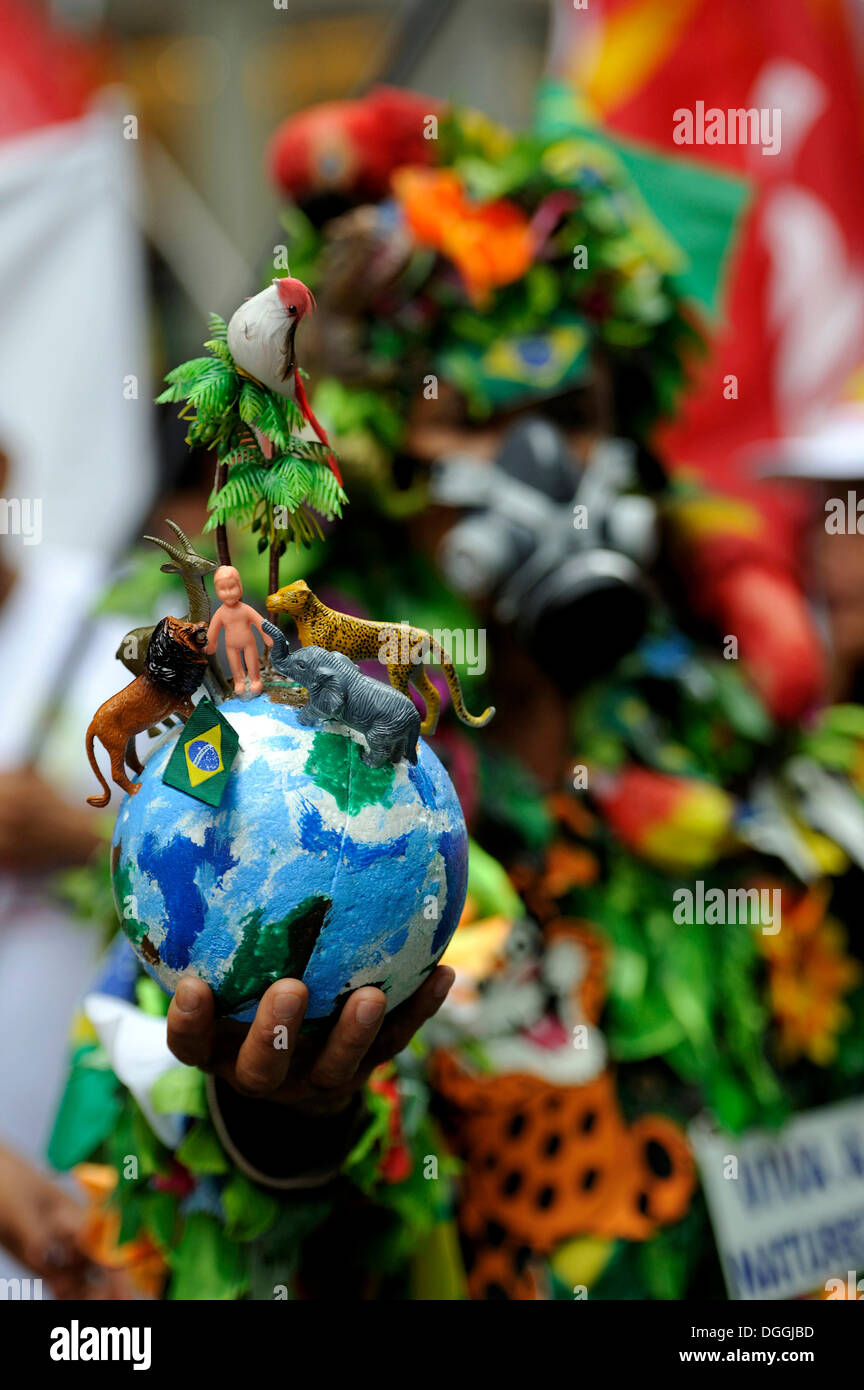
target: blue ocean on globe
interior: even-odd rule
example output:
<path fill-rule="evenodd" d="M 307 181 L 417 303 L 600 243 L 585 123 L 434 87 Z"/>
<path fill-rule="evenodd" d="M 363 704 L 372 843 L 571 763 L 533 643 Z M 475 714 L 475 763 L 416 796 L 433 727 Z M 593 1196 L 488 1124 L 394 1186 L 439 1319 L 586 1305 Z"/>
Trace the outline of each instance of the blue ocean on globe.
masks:
<path fill-rule="evenodd" d="M 467 874 L 467 836 L 463 815 L 451 781 L 437 757 L 421 738 L 416 767 L 404 762 L 371 770 L 362 760 L 363 738 L 337 723 L 310 728 L 300 725 L 295 708 L 263 696 L 250 700 L 230 699 L 218 708 L 239 735 L 240 745 L 219 806 L 214 808 L 161 781 L 181 731 L 173 729 L 156 744 L 146 760 L 138 794 L 123 798 L 113 834 L 112 885 L 122 926 L 148 973 L 172 994 L 183 974 L 199 975 L 214 988 L 221 1013 L 251 1018 L 258 998 L 274 980 L 287 976 L 302 977 L 309 990 L 308 1019 L 327 1019 L 350 991 L 368 983 L 384 989 L 391 1009 L 414 992 L 437 963 L 455 929 L 464 904 Z M 190 762 L 207 771 L 211 745 L 205 742 L 199 760 L 190 744 Z"/>

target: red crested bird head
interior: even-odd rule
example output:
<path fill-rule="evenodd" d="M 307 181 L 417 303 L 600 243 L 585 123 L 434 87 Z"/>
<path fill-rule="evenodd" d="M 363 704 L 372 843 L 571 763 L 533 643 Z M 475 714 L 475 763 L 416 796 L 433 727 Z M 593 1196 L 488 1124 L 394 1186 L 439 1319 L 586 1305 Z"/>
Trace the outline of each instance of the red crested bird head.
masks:
<path fill-rule="evenodd" d="M 290 277 L 274 279 L 280 301 L 287 314 L 292 317 L 298 322 L 309 312 L 315 309 L 316 305 L 314 297 L 306 285 L 298 279 Z"/>

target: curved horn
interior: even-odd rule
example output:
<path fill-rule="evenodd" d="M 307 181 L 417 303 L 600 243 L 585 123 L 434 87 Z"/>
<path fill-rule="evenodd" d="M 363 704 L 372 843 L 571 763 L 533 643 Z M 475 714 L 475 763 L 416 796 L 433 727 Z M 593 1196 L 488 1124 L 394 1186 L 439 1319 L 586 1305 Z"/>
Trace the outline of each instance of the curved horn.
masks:
<path fill-rule="evenodd" d="M 175 533 L 185 549 L 190 552 L 194 553 L 194 549 L 190 540 L 181 529 L 173 520 L 166 518 L 166 523 Z"/>
<path fill-rule="evenodd" d="M 162 548 L 177 564 L 181 564 L 188 558 L 186 554 L 173 544 L 161 538 L 149 535 L 144 535 L 142 539 L 150 542 Z"/>
<path fill-rule="evenodd" d="M 199 575 L 213 571 L 218 567 L 217 563 L 197 553 L 185 533 L 171 519 L 166 519 L 166 523 L 174 530 L 183 544 L 183 549 L 162 538 L 146 535 L 142 538 L 151 542 L 163 549 L 169 555 L 181 574 L 193 573 Z M 165 572 L 174 572 L 163 566 Z"/>
<path fill-rule="evenodd" d="M 209 572 L 218 568 L 218 563 L 199 554 L 194 548 L 193 544 L 179 526 L 172 520 L 166 517 L 166 524 L 173 529 L 184 548 L 187 568 L 192 568 L 196 573 Z"/>

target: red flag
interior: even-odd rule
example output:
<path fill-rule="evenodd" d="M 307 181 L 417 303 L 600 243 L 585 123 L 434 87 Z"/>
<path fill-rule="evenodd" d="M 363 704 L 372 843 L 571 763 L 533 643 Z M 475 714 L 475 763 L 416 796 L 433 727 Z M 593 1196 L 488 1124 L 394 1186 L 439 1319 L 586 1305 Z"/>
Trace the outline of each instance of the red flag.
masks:
<path fill-rule="evenodd" d="M 864 150 L 860 85 L 853 28 L 843 0 L 590 0 L 583 10 L 571 0 L 561 0 L 551 62 L 553 76 L 576 85 L 597 118 L 616 132 L 749 176 L 755 194 L 729 269 L 725 322 L 716 332 L 711 356 L 679 419 L 662 433 L 663 450 L 673 465 L 697 465 L 710 479 L 733 485 L 747 478 L 750 445 L 767 439 L 809 432 L 864 358 Z M 771 154 L 763 142 L 732 143 L 728 112 L 779 112 L 779 148 Z M 719 128 L 697 120 L 713 109 L 725 115 L 725 143 L 709 143 Z M 685 132 L 683 112 L 693 113 L 695 144 L 678 143 Z"/>

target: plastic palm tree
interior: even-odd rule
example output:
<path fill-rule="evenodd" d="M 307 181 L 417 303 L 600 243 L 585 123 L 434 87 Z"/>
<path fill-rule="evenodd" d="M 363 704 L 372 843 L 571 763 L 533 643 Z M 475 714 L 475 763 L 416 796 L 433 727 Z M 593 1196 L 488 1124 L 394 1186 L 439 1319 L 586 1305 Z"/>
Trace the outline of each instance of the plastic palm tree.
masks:
<path fill-rule="evenodd" d="M 216 451 L 215 483 L 208 501 L 209 516 L 204 531 L 215 531 L 220 564 L 230 564 L 228 524 L 259 531 L 258 552 L 269 549 L 268 593 L 278 589 L 279 561 L 289 543 L 308 546 L 315 537 L 323 537 L 321 522 L 340 517 L 348 497 L 328 463 L 330 452 L 323 444 L 300 437 L 304 419 L 295 402 L 274 392 L 238 368 L 227 345 L 227 325 L 218 314 L 209 316 L 210 337 L 204 345 L 207 355 L 185 361 L 166 375 L 167 388 L 157 399 L 157 403 L 184 402 L 179 416 L 188 422 L 187 444 Z M 263 436 L 270 440 L 273 457 L 267 457 L 260 443 Z"/>

